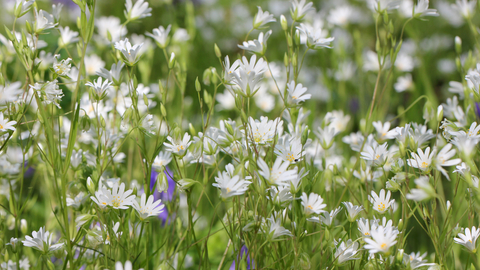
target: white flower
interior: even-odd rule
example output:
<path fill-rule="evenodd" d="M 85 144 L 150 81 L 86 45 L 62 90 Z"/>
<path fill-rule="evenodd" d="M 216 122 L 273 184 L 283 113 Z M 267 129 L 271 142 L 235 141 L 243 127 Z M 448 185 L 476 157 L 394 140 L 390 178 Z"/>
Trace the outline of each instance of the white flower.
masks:
<path fill-rule="evenodd" d="M 119 60 L 117 64 L 112 64 L 111 69 L 110 71 L 102 67 L 101 66 L 97 72 L 96 70 L 96 75 L 100 76 L 110 81 L 112 81 L 117 85 L 119 84 L 121 76 L 121 71 L 123 68 L 125 64 Z"/>
<path fill-rule="evenodd" d="M 151 194 L 146 201 L 146 195 L 145 193 L 141 195 L 140 204 L 135 199 L 132 206 L 137 212 L 141 220 L 143 220 L 151 216 L 157 216 L 161 213 L 162 213 L 165 206 L 162 204 L 160 199 L 154 202 L 154 198 Z"/>
<path fill-rule="evenodd" d="M 168 25 L 166 29 L 162 26 L 159 26 L 159 27 L 152 30 L 153 33 L 148 33 L 145 35 L 152 37 L 160 48 L 165 49 L 168 44 L 169 38 L 168 38 L 170 30 L 171 30 L 171 25 Z"/>
<path fill-rule="evenodd" d="M 326 211 L 322 210 L 326 207 L 326 204 L 323 204 L 323 200 L 320 195 L 314 193 L 310 193 L 310 195 L 307 195 L 304 191 L 301 197 L 302 201 L 301 203 L 304 207 L 304 212 L 306 216 L 308 216 L 314 213 L 318 215 L 319 214 Z"/>
<path fill-rule="evenodd" d="M 335 133 L 337 133 L 345 131 L 347 127 L 347 125 L 351 117 L 348 115 L 344 115 L 343 111 L 335 110 L 337 111 L 328 112 L 325 116 L 324 120 L 329 127 L 334 129 Z"/>
<path fill-rule="evenodd" d="M 53 28 L 59 23 L 54 23 L 54 16 L 42 10 L 36 11 L 38 10 L 34 9 L 35 16 L 35 20 L 34 27 L 36 33 L 41 33 L 42 31 L 48 29 Z"/>
<path fill-rule="evenodd" d="M 385 189 L 381 189 L 379 195 L 377 195 L 372 189 L 371 196 L 369 196 L 369 200 L 373 205 L 373 209 L 378 212 L 382 214 L 386 212 L 388 209 L 395 201 L 394 199 L 390 200 L 391 194 L 389 190 L 386 195 L 385 193 Z"/>
<path fill-rule="evenodd" d="M 59 54 L 56 54 L 54 57 L 54 62 L 53 66 L 55 73 L 56 73 L 60 76 L 65 76 L 70 72 L 71 66 L 70 62 L 72 59 L 70 58 L 64 59 L 59 62 L 58 61 Z"/>
<path fill-rule="evenodd" d="M 328 126 L 324 128 L 318 127 L 318 129 L 315 133 L 315 134 L 319 139 L 320 144 L 324 150 L 326 150 L 330 148 L 333 144 L 335 136 L 337 133 L 335 129 L 329 126 Z"/>
<path fill-rule="evenodd" d="M 409 194 L 406 195 L 406 198 L 411 200 L 418 201 L 422 201 L 436 196 L 435 189 L 431 186 L 429 182 L 429 178 L 426 176 L 422 176 L 415 180 L 415 184 L 417 185 L 417 188 L 413 189 L 411 189 Z"/>
<path fill-rule="evenodd" d="M 8 119 L 6 118 L 4 118 L 4 116 L 2 112 L 0 112 L 0 132 L 6 132 L 4 131 L 10 130 L 15 131 L 15 125 L 18 123 L 15 121 L 8 121 Z"/>
<path fill-rule="evenodd" d="M 47 231 L 45 231 L 45 227 L 41 227 L 38 232 L 34 231 L 33 230 L 32 235 L 34 237 L 26 236 L 25 235 L 25 240 L 21 242 L 27 247 L 31 247 L 36 249 L 46 254 L 50 252 L 55 251 L 63 247 L 64 243 L 56 244 L 52 244 L 52 240 L 53 234 L 49 234 L 51 233 Z"/>
<path fill-rule="evenodd" d="M 377 122 L 373 122 L 372 124 L 377 132 L 378 140 L 384 140 L 394 138 L 389 136 L 391 133 L 389 135 L 389 130 L 391 125 L 390 122 L 385 122 L 383 125 L 381 121 L 375 121 Z"/>
<path fill-rule="evenodd" d="M 95 196 L 90 197 L 96 204 L 102 208 L 109 206 L 113 207 L 115 209 L 126 209 L 134 203 L 136 195 L 131 195 L 134 191 L 130 189 L 125 192 L 125 184 L 123 183 L 119 184 L 118 182 L 113 185 L 113 187 L 111 191 L 104 187 L 102 187 L 97 191 L 95 192 Z"/>
<path fill-rule="evenodd" d="M 152 165 L 152 168 L 156 170 L 158 172 L 162 172 L 167 165 L 169 164 L 172 159 L 171 154 L 170 152 L 162 151 L 161 151 L 155 159 Z"/>
<path fill-rule="evenodd" d="M 132 264 L 128 259 L 125 263 L 125 265 L 124 267 L 120 261 L 117 261 L 115 264 L 115 270 L 133 270 L 133 268 Z M 143 270 L 143 268 L 139 269 L 137 270 Z"/>
<path fill-rule="evenodd" d="M 292 5 L 292 9 L 290 10 L 292 18 L 294 21 L 298 21 L 302 19 L 308 11 L 313 10 L 315 9 L 312 7 L 313 3 L 312 2 L 306 3 L 306 0 L 300 0 L 300 2 L 297 0 L 293 0 Z"/>
<path fill-rule="evenodd" d="M 269 37 L 272 33 L 272 30 L 268 30 L 265 34 L 262 32 L 259 34 L 258 39 L 243 42 L 243 45 L 238 45 L 238 47 L 244 50 L 253 52 L 260 55 L 264 55 L 266 51 L 267 47 L 267 41 Z"/>
<path fill-rule="evenodd" d="M 6 86 L 0 85 L 0 105 L 4 105 L 8 102 L 14 102 L 18 100 L 20 95 L 23 91 L 21 82 L 15 82 L 8 85 Z"/>
<path fill-rule="evenodd" d="M 135 4 L 133 6 L 132 4 L 132 0 L 126 0 L 125 7 L 126 7 L 126 11 L 124 11 L 125 16 L 128 21 L 132 21 L 150 16 L 151 16 L 151 12 L 152 10 L 149 6 L 148 2 L 146 2 L 143 0 L 137 0 Z"/>
<path fill-rule="evenodd" d="M 369 253 L 372 254 L 382 252 L 380 253 L 389 254 L 389 249 L 397 243 L 396 238 L 398 234 L 398 231 L 393 230 L 393 227 L 387 227 L 379 226 L 376 228 L 371 230 L 371 234 L 372 238 L 364 238 L 364 241 L 368 244 L 363 247 L 369 250 Z"/>
<path fill-rule="evenodd" d="M 439 16 L 439 15 L 436 9 L 428 9 L 429 5 L 429 0 L 418 0 L 416 5 L 413 10 L 414 16 L 424 17 L 425 16 Z"/>
<path fill-rule="evenodd" d="M 74 199 L 73 199 L 68 196 L 67 196 L 66 200 L 67 206 L 71 206 L 76 209 L 78 209 L 84 201 L 86 198 L 85 193 L 83 192 L 81 192 L 77 194 Z"/>
<path fill-rule="evenodd" d="M 231 163 L 225 166 L 226 171 L 222 172 L 218 171 L 218 177 L 214 177 L 216 182 L 217 183 L 211 184 L 221 190 L 221 197 L 224 199 L 228 198 L 232 196 L 236 196 L 244 194 L 248 190 L 248 186 L 252 183 L 240 178 L 240 176 L 234 174 L 234 167 Z"/>
<path fill-rule="evenodd" d="M 78 37 L 79 33 L 75 31 L 69 30 L 71 29 L 67 26 L 65 27 L 59 27 L 60 35 L 59 42 L 58 42 L 61 47 L 68 45 L 68 44 L 77 42 L 79 39 Z"/>
<path fill-rule="evenodd" d="M 318 50 L 316 49 L 327 48 L 331 48 L 330 43 L 335 39 L 332 37 L 328 38 L 327 39 L 324 31 L 323 33 L 321 28 L 319 28 L 313 27 L 302 23 L 297 29 L 306 37 L 306 43 L 305 43 L 308 48 Z"/>
<path fill-rule="evenodd" d="M 480 235 L 480 227 L 478 230 L 474 225 L 471 230 L 468 228 L 465 229 L 465 233 L 459 233 L 458 236 L 459 238 L 455 237 L 454 239 L 455 243 L 462 245 L 467 248 L 470 252 L 475 253 L 476 253 L 476 241 Z"/>
<path fill-rule="evenodd" d="M 267 11 L 263 12 L 261 7 L 258 6 L 258 11 L 253 20 L 253 29 L 257 29 L 268 23 L 272 22 L 276 22 L 276 19 L 275 19 L 273 14 L 271 14 Z"/>
<path fill-rule="evenodd" d="M 272 168 L 270 168 L 262 158 L 259 158 L 257 162 L 259 169 L 260 169 L 259 174 L 264 177 L 268 184 L 273 185 L 277 185 L 286 186 L 290 185 L 290 181 L 295 179 L 297 176 L 297 170 L 288 170 L 288 166 L 291 164 L 288 161 L 282 162 L 282 158 L 278 157 L 277 158 Z"/>
<path fill-rule="evenodd" d="M 35 1 L 36 0 L 16 0 L 14 6 L 14 15 L 18 18 L 22 17 L 24 15 L 29 11 L 30 11 L 31 7 Z"/>
<path fill-rule="evenodd" d="M 292 80 L 288 85 L 287 83 L 287 90 L 289 94 L 289 98 L 295 103 L 298 104 L 302 102 L 311 98 L 311 94 L 306 94 L 307 88 L 305 87 L 300 83 L 296 85 L 295 86 L 295 81 Z"/>
<path fill-rule="evenodd" d="M 423 171 L 427 171 L 427 173 L 430 169 L 430 165 L 432 164 L 433 157 L 435 154 L 435 150 L 430 153 L 430 147 L 427 147 L 424 153 L 419 147 L 417 150 L 418 154 L 416 153 L 412 153 L 412 155 L 413 159 L 409 159 L 407 160 L 407 164 L 412 167 L 417 168 Z"/>
<path fill-rule="evenodd" d="M 346 214 L 349 221 L 351 222 L 355 221 L 356 218 L 359 213 L 364 210 L 363 206 L 358 206 L 354 205 L 350 202 L 342 202 L 344 205 L 347 211 Z"/>
<path fill-rule="evenodd" d="M 140 55 L 140 50 L 143 45 L 143 43 L 132 46 L 127 37 L 126 39 L 115 42 L 115 43 L 114 47 L 122 53 L 125 63 L 131 66 L 135 64 L 139 59 Z"/>
<path fill-rule="evenodd" d="M 356 260 L 360 258 L 354 256 L 356 256 L 357 255 L 359 246 L 358 242 L 354 242 L 350 239 L 349 238 L 346 242 L 342 242 L 338 245 L 335 243 L 337 247 L 334 257 L 337 259 L 338 264 L 342 264 L 347 261 L 352 260 Z"/>
<path fill-rule="evenodd" d="M 58 102 L 64 95 L 63 96 L 63 91 L 59 88 L 57 79 L 53 81 L 49 82 L 48 82 L 42 85 L 42 84 L 37 83 L 36 82 L 34 86 L 30 85 L 30 88 L 37 91 L 42 91 L 44 94 L 44 103 L 47 104 L 53 103 L 54 104 L 59 108 L 61 107 L 58 103 Z"/>
<path fill-rule="evenodd" d="M 258 144 L 256 145 L 266 144 L 272 141 L 276 134 L 280 134 L 282 131 L 281 127 L 283 123 L 279 118 L 272 120 L 268 120 L 268 117 L 261 116 L 260 121 L 256 120 L 249 116 L 249 121 L 247 125 L 247 129 L 248 131 L 247 136 L 251 141 L 253 143 Z"/>
<path fill-rule="evenodd" d="M 182 140 L 180 137 L 175 139 L 169 136 L 168 135 L 167 140 L 171 143 L 164 143 L 164 145 L 168 148 L 167 151 L 169 151 L 181 157 L 185 155 L 186 151 L 192 142 L 193 141 L 190 141 L 191 136 L 187 133 L 185 133 Z"/>
<path fill-rule="evenodd" d="M 411 269 L 416 269 L 425 266 L 432 266 L 436 264 L 430 263 L 425 263 L 428 261 L 423 259 L 427 256 L 427 255 L 426 251 L 422 256 L 420 252 L 415 253 L 413 252 L 409 254 L 404 253 L 403 262 L 406 265 L 410 265 Z"/>
<path fill-rule="evenodd" d="M 294 138 L 296 137 L 289 138 L 284 136 L 280 138 L 275 147 L 275 153 L 286 161 L 293 163 L 300 161 L 303 156 L 305 155 L 305 151 L 303 151 L 303 147 L 301 143 L 301 139 L 299 138 Z"/>
<path fill-rule="evenodd" d="M 266 219 L 268 220 L 264 222 L 263 229 L 264 233 L 267 233 L 268 235 L 269 240 L 274 240 L 281 236 L 293 236 L 291 232 L 283 227 L 282 227 L 280 223 L 280 219 L 275 220 L 275 219 L 272 215 L 272 217 Z"/>
<path fill-rule="evenodd" d="M 90 54 L 92 55 L 85 56 L 84 62 L 85 64 L 85 68 L 87 75 L 92 76 L 90 75 L 94 75 L 100 71 L 105 65 L 105 63 L 98 55 L 94 54 Z"/>
<path fill-rule="evenodd" d="M 388 156 L 387 143 L 385 143 L 381 145 L 374 143 L 374 145 L 369 145 L 364 147 L 365 151 L 361 153 L 361 158 L 366 160 L 369 161 L 373 162 L 374 165 L 380 166 L 384 165 L 387 160 Z"/>
<path fill-rule="evenodd" d="M 88 82 L 84 85 L 92 87 L 99 96 L 101 96 L 109 89 L 112 84 L 113 83 L 106 79 L 107 80 L 103 81 L 102 77 L 99 77 L 98 76 L 97 81 L 89 82 Z"/>
<path fill-rule="evenodd" d="M 121 39 L 127 32 L 127 28 L 120 23 L 120 19 L 116 17 L 112 16 L 108 17 L 101 17 L 97 19 L 95 19 L 95 24 L 98 28 L 98 32 L 103 39 L 107 42 L 110 38 L 112 42 L 115 42 Z"/>
<path fill-rule="evenodd" d="M 405 76 L 401 76 L 397 78 L 397 82 L 394 85 L 394 89 L 399 93 L 412 89 L 414 85 L 413 82 L 411 74 L 406 74 Z"/>
<path fill-rule="evenodd" d="M 332 225 L 335 218 L 337 214 L 341 211 L 341 207 L 339 207 L 329 212 L 324 211 L 322 215 L 320 215 L 320 218 L 321 222 L 327 226 L 331 226 Z"/>
<path fill-rule="evenodd" d="M 361 218 L 357 220 L 358 228 L 358 229 L 362 234 L 363 237 L 369 237 L 371 236 L 370 229 L 371 229 L 369 224 L 369 220 L 367 219 Z"/>
<path fill-rule="evenodd" d="M 451 149 L 453 144 L 447 144 L 437 155 L 435 159 L 435 165 L 437 170 L 438 170 L 445 176 L 450 180 L 450 179 L 446 170 L 441 167 L 449 166 L 453 166 L 458 164 L 461 163 L 461 159 L 458 159 L 460 158 L 449 160 L 455 155 L 456 151 L 457 150 Z"/>

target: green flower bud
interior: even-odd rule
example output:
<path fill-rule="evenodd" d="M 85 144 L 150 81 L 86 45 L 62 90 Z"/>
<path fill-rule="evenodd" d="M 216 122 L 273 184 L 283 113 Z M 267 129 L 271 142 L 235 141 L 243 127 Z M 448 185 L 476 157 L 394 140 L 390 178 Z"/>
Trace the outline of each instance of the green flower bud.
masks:
<path fill-rule="evenodd" d="M 94 195 L 96 190 L 96 188 L 95 184 L 91 178 L 92 177 L 88 177 L 87 180 L 87 188 L 91 195 Z"/>
<path fill-rule="evenodd" d="M 22 234 L 26 235 L 28 231 L 28 225 L 26 220 L 25 219 L 21 219 L 20 224 L 20 229 L 22 233 Z"/>
<path fill-rule="evenodd" d="M 170 57 L 168 65 L 169 69 L 173 69 L 175 67 L 176 59 L 175 54 L 176 53 L 172 52 Z"/>
<path fill-rule="evenodd" d="M 288 23 L 286 17 L 282 14 L 280 17 L 280 21 L 282 29 L 285 31 L 289 30 L 288 29 Z"/>
<path fill-rule="evenodd" d="M 217 58 L 221 58 L 222 54 L 220 49 L 219 48 L 215 42 L 214 47 L 215 54 Z"/>
<path fill-rule="evenodd" d="M 455 47 L 456 53 L 460 55 L 462 51 L 462 41 L 460 37 L 458 36 L 456 36 L 455 39 Z"/>
<path fill-rule="evenodd" d="M 158 192 L 163 192 L 167 191 L 169 187 L 168 180 L 168 179 L 165 173 L 163 172 L 162 172 L 158 174 L 157 179 L 157 188 Z"/>

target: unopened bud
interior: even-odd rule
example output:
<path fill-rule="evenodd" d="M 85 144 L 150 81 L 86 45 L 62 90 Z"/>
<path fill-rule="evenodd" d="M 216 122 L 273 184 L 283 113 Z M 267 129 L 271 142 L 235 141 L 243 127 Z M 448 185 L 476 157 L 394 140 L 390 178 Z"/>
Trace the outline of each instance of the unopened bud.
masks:
<path fill-rule="evenodd" d="M 456 36 L 455 39 L 455 49 L 457 54 L 461 54 L 462 50 L 462 41 L 460 37 L 458 36 Z"/>
<path fill-rule="evenodd" d="M 199 92 L 201 91 L 201 85 L 199 81 L 198 76 L 196 78 L 195 85 L 196 91 Z"/>
<path fill-rule="evenodd" d="M 280 17 L 280 21 L 282 29 L 285 31 L 289 30 L 288 29 L 288 23 L 286 17 L 282 14 Z"/>
<path fill-rule="evenodd" d="M 189 131 L 191 135 L 195 136 L 197 134 L 195 129 L 193 125 L 191 124 L 193 123 L 189 123 Z"/>
<path fill-rule="evenodd" d="M 28 231 L 28 225 L 26 220 L 25 219 L 21 219 L 20 224 L 20 229 L 22 233 L 22 234 L 26 235 Z"/>
<path fill-rule="evenodd" d="M 145 93 L 144 95 L 143 93 L 143 97 L 144 103 L 148 108 L 149 103 L 148 98 Z"/>
<path fill-rule="evenodd" d="M 300 37 L 300 33 L 298 29 L 295 31 L 295 45 L 298 46 L 300 45 L 301 38 Z"/>
<path fill-rule="evenodd" d="M 169 69 L 173 69 L 175 65 L 176 61 L 175 54 L 176 53 L 172 52 L 170 57 L 168 65 Z"/>
<path fill-rule="evenodd" d="M 164 105 L 162 104 L 161 103 L 160 110 L 161 108 L 161 113 L 163 117 L 166 117 L 167 113 Z"/>
<path fill-rule="evenodd" d="M 197 183 L 195 180 L 187 178 L 186 178 L 179 180 L 178 183 L 180 189 L 185 190 L 189 189 L 192 186 Z"/>
<path fill-rule="evenodd" d="M 289 60 L 288 55 L 286 52 L 284 55 L 284 63 L 285 67 L 288 67 L 289 65 Z"/>
<path fill-rule="evenodd" d="M 292 47 L 293 45 L 293 40 L 291 35 L 290 34 L 289 32 L 287 35 L 287 43 L 289 47 Z"/>
<path fill-rule="evenodd" d="M 165 173 L 163 172 L 162 172 L 158 174 L 157 179 L 157 188 L 158 192 L 166 192 L 168 189 L 169 188 L 168 179 Z"/>
<path fill-rule="evenodd" d="M 398 225 L 398 230 L 401 231 L 403 230 L 404 223 L 403 219 L 400 219 Z"/>
<path fill-rule="evenodd" d="M 441 122 L 443 119 L 443 106 L 441 105 L 439 105 L 437 109 L 437 122 Z"/>
<path fill-rule="evenodd" d="M 220 49 L 219 48 L 215 42 L 214 47 L 215 54 L 217 58 L 221 58 L 222 54 Z"/>
<path fill-rule="evenodd" d="M 396 259 L 395 257 L 397 263 L 400 264 L 402 264 L 404 255 L 404 251 L 403 249 L 399 249 L 396 255 Z"/>
<path fill-rule="evenodd" d="M 94 195 L 96 190 L 95 185 L 92 179 L 90 178 L 92 177 L 88 177 L 87 180 L 87 188 L 89 192 L 93 195 Z"/>

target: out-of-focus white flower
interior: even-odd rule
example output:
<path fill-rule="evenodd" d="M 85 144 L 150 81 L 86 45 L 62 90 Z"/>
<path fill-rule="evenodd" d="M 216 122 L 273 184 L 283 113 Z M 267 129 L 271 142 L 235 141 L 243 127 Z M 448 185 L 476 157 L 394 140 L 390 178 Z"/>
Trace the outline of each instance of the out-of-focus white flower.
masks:
<path fill-rule="evenodd" d="M 469 83 L 470 88 L 476 93 L 479 94 L 480 78 L 480 64 L 477 64 L 476 69 L 469 72 L 468 75 L 465 76 L 465 78 Z"/>
<path fill-rule="evenodd" d="M 133 66 L 139 59 L 140 55 L 139 51 L 143 45 L 143 43 L 132 46 L 128 39 L 128 38 L 125 39 L 115 43 L 115 48 L 121 52 L 124 58 L 125 63 L 131 66 Z"/>
<path fill-rule="evenodd" d="M 126 35 L 127 31 L 127 28 L 122 25 L 121 26 L 120 20 L 119 18 L 112 16 L 108 17 L 101 17 L 97 19 L 95 19 L 95 25 L 96 25 L 98 29 L 98 33 L 103 37 L 105 41 L 111 42 L 115 42 L 119 41 L 122 37 Z"/>
<path fill-rule="evenodd" d="M 58 103 L 58 102 L 64 95 L 63 96 L 63 91 L 59 88 L 57 79 L 53 81 L 49 82 L 47 82 L 44 84 L 35 83 L 35 85 L 30 85 L 31 90 L 40 91 L 44 94 L 44 103 L 47 104 L 53 103 L 54 104 L 59 108 L 61 107 Z"/>
<path fill-rule="evenodd" d="M 276 19 L 275 19 L 273 14 L 271 14 L 267 11 L 264 12 L 261 7 L 258 6 L 258 11 L 253 20 L 253 29 L 258 29 L 268 23 L 272 22 L 276 22 Z"/>
<path fill-rule="evenodd" d="M 137 0 L 134 5 L 133 3 L 132 5 L 132 0 L 126 0 L 125 6 L 126 10 L 124 12 L 125 16 L 128 21 L 134 21 L 134 20 L 143 18 L 151 16 L 151 12 L 152 10 L 149 6 L 148 2 L 146 2 L 143 0 Z"/>
<path fill-rule="evenodd" d="M 412 89 L 413 85 L 414 86 L 411 74 L 406 74 L 406 75 L 398 77 L 397 80 L 397 81 L 394 85 L 394 89 L 399 93 Z"/>
<path fill-rule="evenodd" d="M 361 152 L 361 158 L 371 162 L 375 165 L 380 166 L 382 166 L 387 160 L 388 156 L 387 143 L 385 143 L 381 145 L 377 144 L 365 146 L 364 149 L 365 151 Z"/>
<path fill-rule="evenodd" d="M 19 18 L 29 12 L 35 0 L 16 0 L 14 6 L 14 13 L 15 17 Z"/>
<path fill-rule="evenodd" d="M 104 68 L 105 64 L 105 63 L 98 55 L 94 54 L 86 56 L 85 57 L 85 69 L 88 76 L 89 74 L 89 76 L 97 74 L 100 70 Z M 112 81 L 111 78 L 110 81 Z"/>
<path fill-rule="evenodd" d="M 97 71 L 96 70 L 96 75 L 100 76 L 110 81 L 113 81 L 117 86 L 120 82 L 121 76 L 121 71 L 123 68 L 125 64 L 123 62 L 119 61 L 118 60 L 117 64 L 113 63 L 110 70 L 108 70 L 102 67 Z"/>
<path fill-rule="evenodd" d="M 330 44 L 334 39 L 334 37 L 332 37 L 326 38 L 326 32 L 322 32 L 322 28 L 315 28 L 309 25 L 305 24 L 302 23 L 297 29 L 306 37 L 306 43 L 305 43 L 308 48 L 317 50 L 323 48 L 331 48 Z"/>
<path fill-rule="evenodd" d="M 168 25 L 167 28 L 162 27 L 164 26 L 159 26 L 159 27 L 152 30 L 152 33 L 148 33 L 145 35 L 152 37 L 160 48 L 164 49 L 168 45 L 169 37 L 169 33 L 171 29 L 171 25 Z"/>
<path fill-rule="evenodd" d="M 45 230 L 45 227 L 41 227 L 38 232 L 34 231 L 32 233 L 33 238 L 27 235 L 26 237 L 25 235 L 25 240 L 21 242 L 27 247 L 31 247 L 40 251 L 44 253 L 45 254 L 61 249 L 63 247 L 64 243 L 56 244 L 52 244 L 52 240 L 53 234 Z"/>
<path fill-rule="evenodd" d="M 115 270 L 133 270 L 133 268 L 132 263 L 128 260 L 126 261 L 124 267 L 123 264 L 119 261 L 118 260 L 115 264 Z M 139 269 L 137 270 L 143 270 L 143 268 Z"/>
<path fill-rule="evenodd" d="M 272 34 L 272 30 L 268 30 L 265 34 L 262 32 L 259 34 L 258 39 L 248 41 L 244 41 L 242 45 L 238 45 L 238 47 L 244 50 L 252 52 L 262 56 L 263 55 L 265 54 L 267 47 L 267 41 L 271 34 Z"/>
<path fill-rule="evenodd" d="M 160 172 L 164 171 L 166 165 L 167 166 L 169 164 L 172 159 L 171 153 L 170 152 L 162 151 L 157 155 L 159 156 L 155 157 L 154 161 L 152 164 L 152 168 L 158 172 Z"/>
<path fill-rule="evenodd" d="M 337 214 L 341 211 L 341 207 L 339 207 L 329 212 L 325 211 L 320 215 L 320 222 L 326 226 L 332 226 L 330 225 L 334 224 L 334 220 Z"/>
<path fill-rule="evenodd" d="M 8 101 L 9 102 L 14 102 L 18 100 L 20 95 L 23 91 L 21 82 L 15 82 L 8 85 L 6 86 L 0 85 L 0 105 L 6 105 Z"/>
<path fill-rule="evenodd" d="M 65 27 L 59 27 L 60 35 L 59 42 L 58 42 L 60 47 L 66 46 L 66 45 L 77 42 L 79 39 L 78 37 L 79 33 L 75 31 L 69 30 L 71 29 L 67 26 Z"/>
<path fill-rule="evenodd" d="M 70 62 L 72 59 L 70 58 L 64 59 L 59 62 L 58 61 L 59 54 L 56 54 L 54 57 L 54 61 L 53 68 L 55 72 L 56 73 L 60 76 L 65 76 L 70 72 L 71 66 Z"/>
<path fill-rule="evenodd" d="M 300 2 L 297 0 L 293 0 L 291 10 L 290 10 L 292 18 L 295 21 L 300 21 L 305 16 L 307 12 L 311 10 L 315 10 L 314 6 L 313 8 L 313 3 L 311 2 L 306 3 L 306 0 L 300 0 Z"/>
<path fill-rule="evenodd" d="M 436 196 L 435 189 L 431 186 L 429 182 L 429 178 L 426 176 L 422 176 L 415 180 L 415 184 L 417 185 L 417 188 L 413 189 L 411 189 L 409 194 L 406 195 L 406 198 L 411 200 L 418 201 L 423 201 Z"/>
<path fill-rule="evenodd" d="M 50 14 L 42 10 L 37 11 L 37 9 L 34 9 L 35 15 L 35 20 L 34 27 L 35 33 L 40 33 L 45 30 L 53 28 L 59 23 L 54 23 L 54 17 Z"/>

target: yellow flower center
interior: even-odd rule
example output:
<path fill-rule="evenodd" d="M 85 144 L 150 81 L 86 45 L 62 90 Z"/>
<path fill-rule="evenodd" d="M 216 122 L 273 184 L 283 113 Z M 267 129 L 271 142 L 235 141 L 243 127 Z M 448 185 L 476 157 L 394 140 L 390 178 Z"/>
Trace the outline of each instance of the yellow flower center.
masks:
<path fill-rule="evenodd" d="M 385 212 L 386 206 L 383 202 L 382 202 L 380 202 L 377 207 L 379 211 L 383 212 L 384 210 Z"/>
<path fill-rule="evenodd" d="M 422 168 L 426 168 L 430 165 L 426 162 L 422 162 L 421 167 Z"/>

